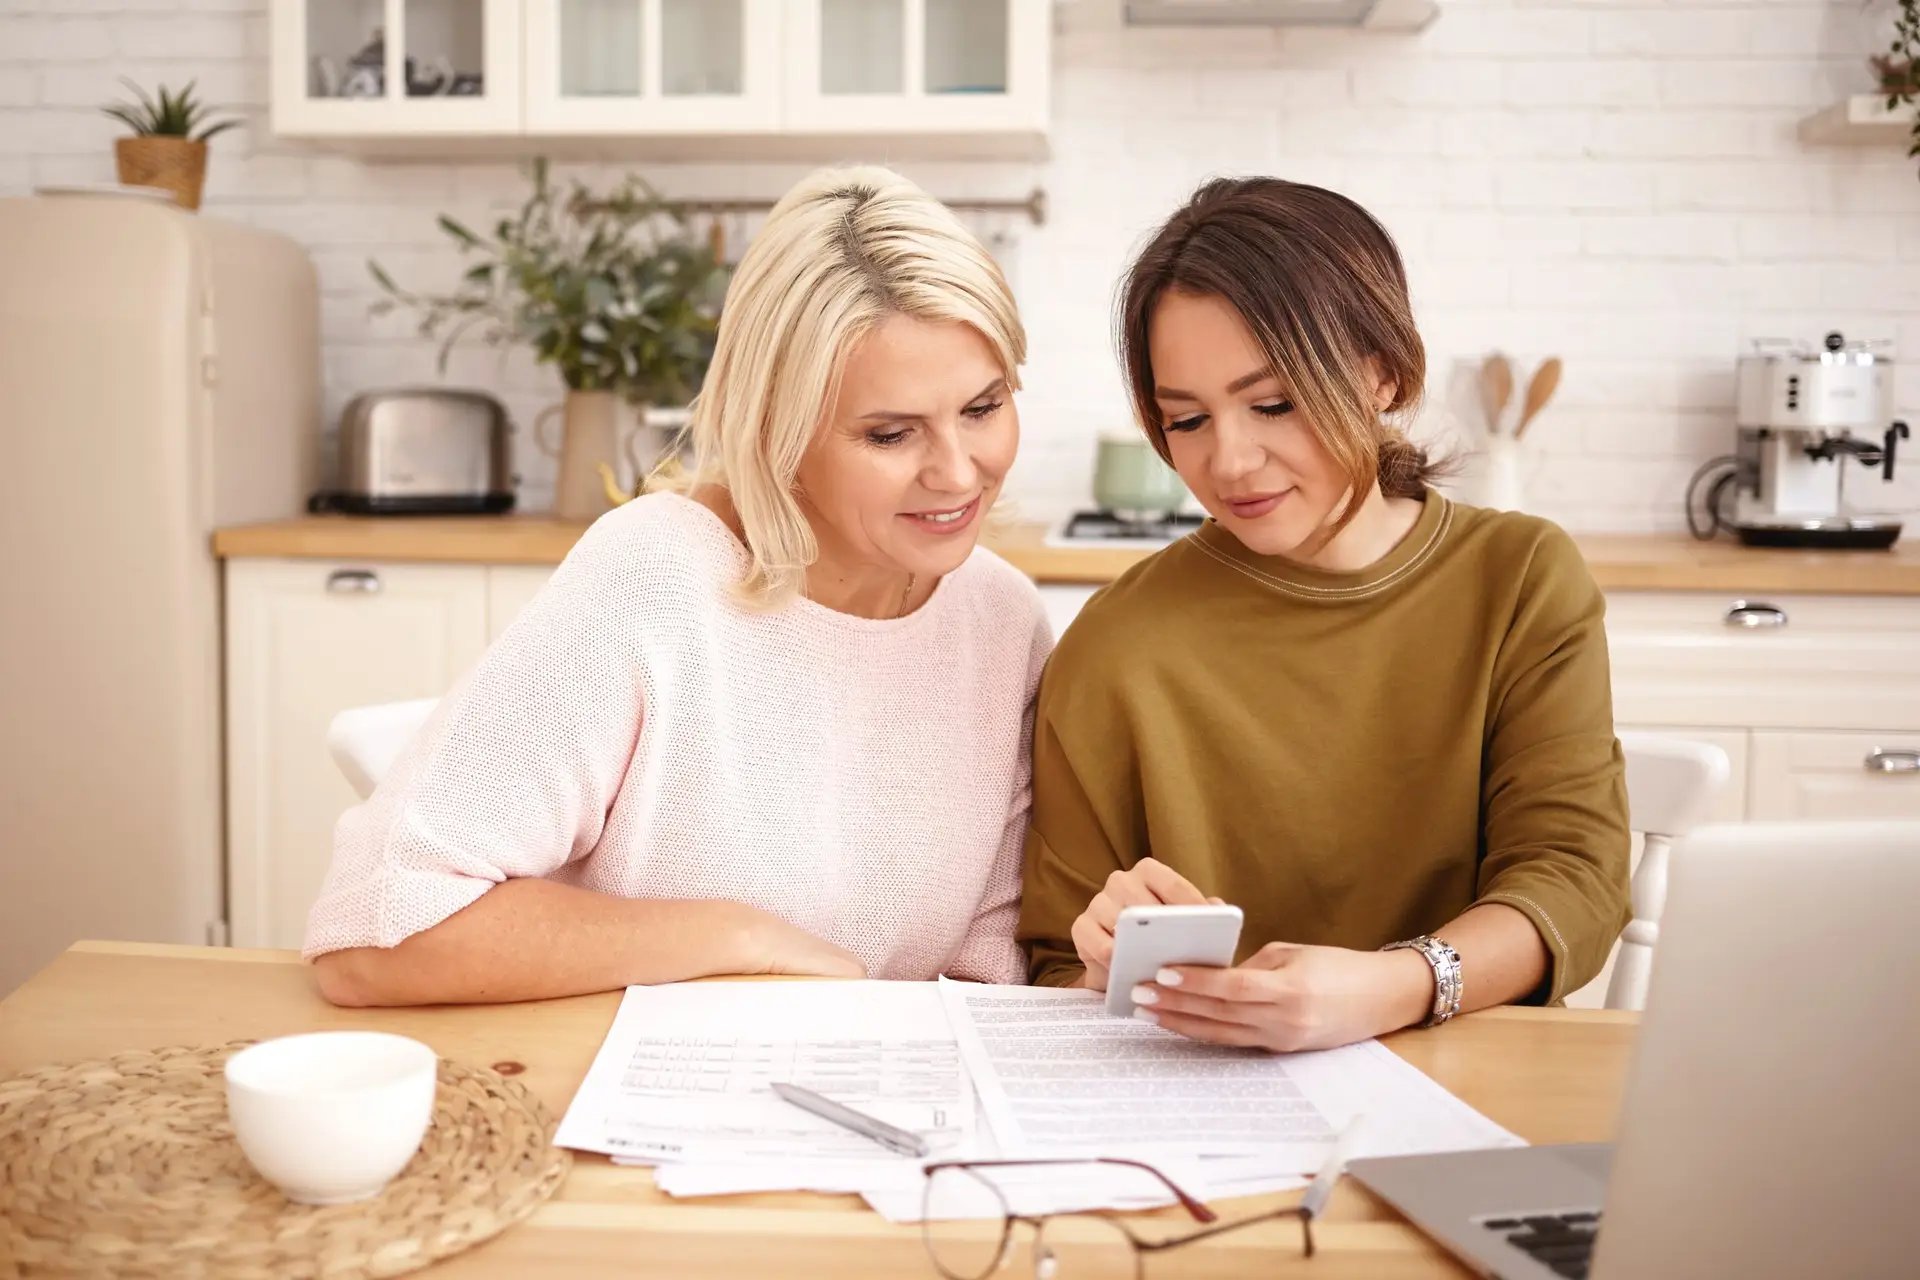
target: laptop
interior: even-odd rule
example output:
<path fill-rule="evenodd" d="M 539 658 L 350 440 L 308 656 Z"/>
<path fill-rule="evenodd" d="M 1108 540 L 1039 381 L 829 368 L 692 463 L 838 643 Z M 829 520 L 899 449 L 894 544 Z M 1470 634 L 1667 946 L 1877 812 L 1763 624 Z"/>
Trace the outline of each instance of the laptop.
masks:
<path fill-rule="evenodd" d="M 1641 1027 L 1615 1144 L 1553 1146 L 1352 1161 L 1349 1171 L 1470 1267 L 1501 1280 L 1712 1280 L 1717 1277 L 1920 1277 L 1920 891 L 1920 822 L 1758 824 L 1702 829 L 1676 849 Z"/>

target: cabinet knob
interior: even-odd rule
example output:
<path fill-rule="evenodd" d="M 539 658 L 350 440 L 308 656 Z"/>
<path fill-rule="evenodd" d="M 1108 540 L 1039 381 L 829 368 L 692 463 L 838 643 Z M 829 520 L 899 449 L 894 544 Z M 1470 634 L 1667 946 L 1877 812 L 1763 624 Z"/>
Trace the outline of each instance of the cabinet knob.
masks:
<path fill-rule="evenodd" d="M 381 583 L 377 572 L 361 569 L 343 569 L 334 571 L 327 577 L 326 588 L 329 592 L 371 594 L 381 591 Z"/>
<path fill-rule="evenodd" d="M 1920 750 L 1908 748 L 1875 748 L 1865 757 L 1864 766 L 1868 771 L 1886 773 L 1920 773 Z"/>
<path fill-rule="evenodd" d="M 1788 614 L 1777 605 L 1756 601 L 1737 600 L 1722 619 L 1727 626 L 1755 629 L 1785 627 L 1788 623 Z"/>

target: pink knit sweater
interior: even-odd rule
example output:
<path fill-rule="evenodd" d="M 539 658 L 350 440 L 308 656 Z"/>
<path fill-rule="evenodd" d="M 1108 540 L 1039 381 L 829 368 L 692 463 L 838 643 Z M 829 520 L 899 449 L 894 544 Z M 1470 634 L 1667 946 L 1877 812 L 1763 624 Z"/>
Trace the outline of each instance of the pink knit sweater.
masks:
<path fill-rule="evenodd" d="M 309 921 L 305 953 L 394 944 L 445 919 L 508 877 L 537 876 L 627 897 L 730 899 L 762 908 L 861 957 L 873 978 L 1024 981 L 1025 967 L 1013 938 L 1028 804 L 1030 709 L 1051 638 L 1036 588 L 1021 574 L 983 548 L 941 582 L 926 605 L 897 621 L 853 618 L 804 599 L 772 614 L 745 611 L 727 593 L 744 569 L 746 552 L 713 512 L 679 495 L 641 497 L 601 519 L 429 722 L 370 799 L 339 820 L 333 862 Z"/>

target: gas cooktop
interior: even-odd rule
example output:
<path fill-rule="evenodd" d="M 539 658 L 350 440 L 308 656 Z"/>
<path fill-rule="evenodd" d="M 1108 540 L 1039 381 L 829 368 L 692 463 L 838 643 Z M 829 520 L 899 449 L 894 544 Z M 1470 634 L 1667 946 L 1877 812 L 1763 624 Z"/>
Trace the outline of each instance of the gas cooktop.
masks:
<path fill-rule="evenodd" d="M 1047 541 L 1056 545 L 1137 545 L 1151 547 L 1163 546 L 1200 528 L 1207 518 L 1201 515 L 1184 513 L 1156 513 L 1141 518 L 1127 517 L 1104 511 L 1077 512 L 1049 535 Z"/>

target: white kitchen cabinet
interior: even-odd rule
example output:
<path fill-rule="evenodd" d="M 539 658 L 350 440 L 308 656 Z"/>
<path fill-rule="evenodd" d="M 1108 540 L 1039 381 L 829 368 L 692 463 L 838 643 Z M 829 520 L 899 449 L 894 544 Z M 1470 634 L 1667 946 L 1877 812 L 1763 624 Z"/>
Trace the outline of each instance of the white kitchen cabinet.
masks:
<path fill-rule="evenodd" d="M 1920 722 L 1920 598 L 1792 595 L 1741 597 L 1730 594 L 1683 592 L 1625 592 L 1609 594 L 1607 620 L 1617 720 L 1644 725 L 1710 725 L 1789 729 L 1913 730 Z"/>
<path fill-rule="evenodd" d="M 1859 732 L 1789 733 L 1763 732 L 1754 734 L 1751 817 L 1756 820 L 1920 819 L 1920 731 L 1904 733 Z"/>
<path fill-rule="evenodd" d="M 787 0 L 525 0 L 526 123 L 529 134 L 583 136 L 773 134 L 781 129 L 782 11 Z"/>
<path fill-rule="evenodd" d="M 795 133 L 858 136 L 885 133 L 924 135 L 989 134 L 1042 149 L 1049 111 L 1050 0 L 789 0 L 786 6 L 785 128 Z"/>
<path fill-rule="evenodd" d="M 552 576 L 556 566 L 546 565 L 495 565 L 487 568 L 487 638 L 489 643 L 497 639 L 523 608 L 545 585 Z"/>
<path fill-rule="evenodd" d="M 932 158 L 1024 158 L 1044 156 L 1050 97 L 1051 0 L 272 0 L 272 123 L 280 135 L 333 140 L 385 153 L 441 158 L 432 141 L 457 136 L 487 140 L 477 149 L 524 153 L 554 141 L 617 138 L 646 145 L 642 153 L 665 159 Z M 375 68 L 351 65 L 382 31 L 391 35 Z M 439 90 L 456 84 L 478 90 L 462 97 Z"/>
<path fill-rule="evenodd" d="M 303 138 L 497 136 L 522 129 L 522 0 L 273 0 L 270 15 L 271 122 L 275 134 Z M 354 65 L 362 57 L 374 65 Z"/>
<path fill-rule="evenodd" d="M 1719 821 L 1835 817 L 1920 817 L 1920 755 L 1920 713 L 1920 598 L 1788 595 L 1753 597 L 1686 592 L 1628 592 L 1609 595 L 1607 622 L 1617 723 L 1717 742 L 1729 751 L 1732 777 L 1711 817 Z"/>
<path fill-rule="evenodd" d="M 330 854 L 333 825 L 355 798 L 326 753 L 325 732 L 333 714 L 348 707 L 445 693 L 550 579 L 554 565 L 350 564 L 308 560 L 237 559 L 227 562 L 227 660 L 229 887 L 233 939 L 241 945 L 296 945 Z M 1920 817 L 1920 635 L 1920 599 L 1787 595 L 1758 601 L 1704 593 L 1624 592 L 1609 596 L 1608 624 L 1617 725 L 1717 743 L 1730 755 L 1731 779 L 1709 815 L 1716 821 L 1843 817 Z M 1098 586 L 1048 583 L 1039 590 L 1055 636 L 1065 631 Z"/>
<path fill-rule="evenodd" d="M 226 656 L 228 792 L 228 892 L 232 942 L 239 946 L 297 947 L 330 858 L 333 826 L 356 797 L 329 756 L 325 734 L 334 714 L 351 707 L 445 693 L 478 657 L 487 641 L 487 569 L 481 566 L 331 564 L 325 561 L 240 559 L 226 562 Z"/>

